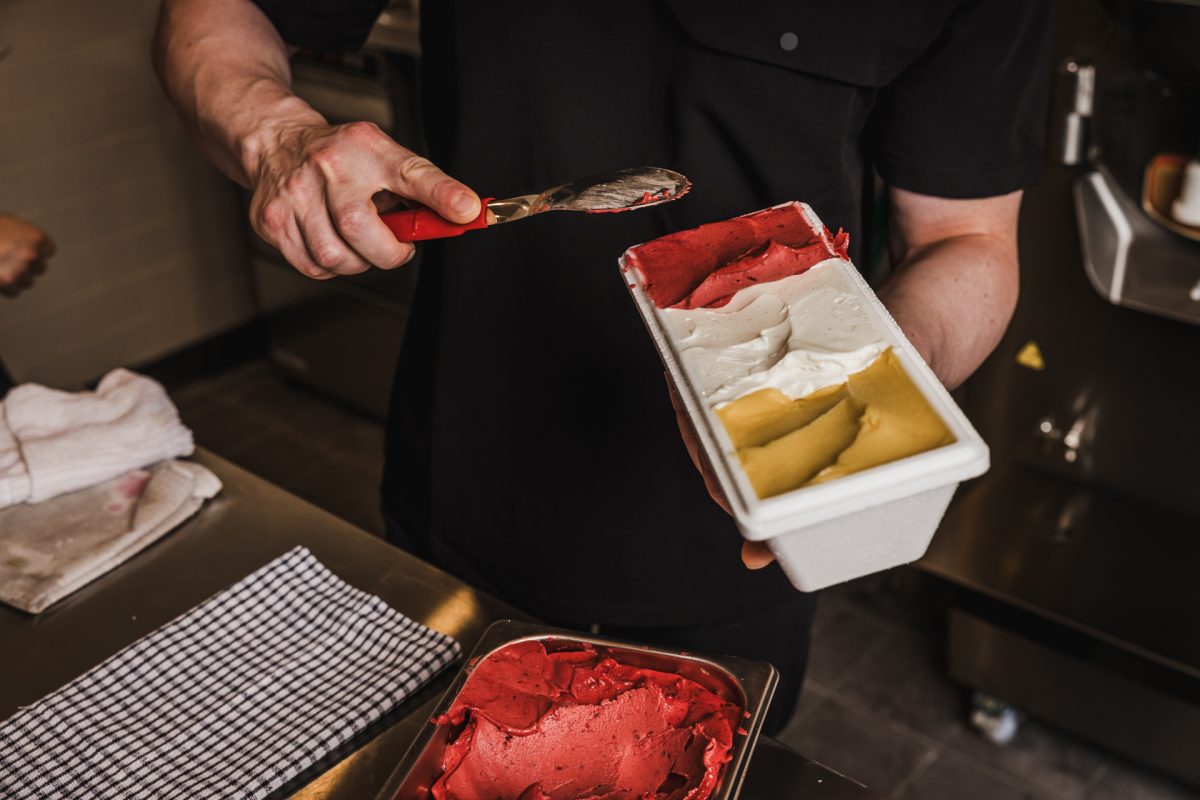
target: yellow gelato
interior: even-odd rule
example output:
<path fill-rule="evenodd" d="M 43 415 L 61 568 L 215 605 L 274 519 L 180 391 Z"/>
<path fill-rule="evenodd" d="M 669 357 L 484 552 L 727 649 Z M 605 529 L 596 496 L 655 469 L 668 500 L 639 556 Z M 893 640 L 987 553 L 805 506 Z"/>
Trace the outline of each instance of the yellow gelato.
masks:
<path fill-rule="evenodd" d="M 795 400 L 774 388 L 761 389 L 733 400 L 717 410 L 751 483 L 760 499 L 816 484 L 952 443 L 956 440 L 902 368 L 893 350 L 889 347 L 864 370 L 850 375 L 845 383 L 822 389 Z"/>

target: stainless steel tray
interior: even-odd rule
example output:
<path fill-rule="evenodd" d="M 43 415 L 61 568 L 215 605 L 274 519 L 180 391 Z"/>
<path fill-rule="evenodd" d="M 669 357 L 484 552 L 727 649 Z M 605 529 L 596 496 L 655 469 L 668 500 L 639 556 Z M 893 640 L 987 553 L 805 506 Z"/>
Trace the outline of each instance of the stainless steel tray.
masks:
<path fill-rule="evenodd" d="M 778 680 L 778 673 L 771 664 L 726 656 L 706 656 L 667 650 L 517 621 L 500 620 L 489 627 L 433 712 L 433 719 L 448 711 L 476 664 L 500 648 L 513 643 L 534 640 L 552 641 L 556 645 L 587 644 L 625 664 L 679 674 L 740 704 L 748 716 L 741 721 L 745 735 L 735 734 L 731 758 L 713 795 L 713 800 L 733 800 L 737 798 L 767 710 Z M 440 774 L 440 764 L 451 733 L 451 726 L 438 726 L 429 721 L 425 725 L 378 795 L 376 800 L 427 800 L 431 786 Z"/>

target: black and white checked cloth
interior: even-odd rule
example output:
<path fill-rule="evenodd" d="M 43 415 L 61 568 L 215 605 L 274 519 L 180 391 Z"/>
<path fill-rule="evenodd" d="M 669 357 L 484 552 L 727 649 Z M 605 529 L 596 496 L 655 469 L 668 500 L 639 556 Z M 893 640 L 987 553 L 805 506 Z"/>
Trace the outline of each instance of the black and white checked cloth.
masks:
<path fill-rule="evenodd" d="M 378 599 L 341 581 L 304 548 L 296 548 L 117 654 L 79 678 L 0 725 L 0 798 L 261 798 L 286 783 L 409 696 L 460 655 L 456 641 L 407 618 Z"/>

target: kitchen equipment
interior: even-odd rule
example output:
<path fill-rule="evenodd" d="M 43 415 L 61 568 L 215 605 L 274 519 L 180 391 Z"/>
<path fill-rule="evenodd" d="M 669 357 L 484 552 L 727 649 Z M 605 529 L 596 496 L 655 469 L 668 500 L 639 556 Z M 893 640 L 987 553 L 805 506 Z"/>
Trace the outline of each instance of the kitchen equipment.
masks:
<path fill-rule="evenodd" d="M 690 189 L 691 184 L 685 176 L 671 170 L 653 167 L 641 167 L 616 170 L 595 175 L 534 194 L 500 200 L 485 198 L 479 215 L 473 222 L 462 224 L 449 222 L 427 207 L 382 214 L 381 218 L 400 241 L 416 241 L 457 236 L 471 230 L 518 220 L 547 211 L 619 212 L 656 205 L 678 199 Z"/>
<path fill-rule="evenodd" d="M 621 641 L 589 636 L 529 623 L 501 620 L 491 625 L 483 635 L 472 654 L 431 715 L 431 721 L 448 711 L 477 663 L 503 647 L 519 642 L 544 641 L 549 649 L 561 649 L 575 645 L 593 647 L 625 664 L 679 674 L 702 685 L 740 705 L 746 713 L 742 727 L 746 734 L 736 734 L 730 759 L 712 800 L 732 800 L 738 796 L 778 679 L 777 671 L 769 664 L 724 656 L 707 656 L 669 651 Z M 430 787 L 440 774 L 442 756 L 455 731 L 449 725 L 438 725 L 427 722 L 375 800 L 428 800 Z"/>
<path fill-rule="evenodd" d="M 982 474 L 989 465 L 988 449 L 936 377 L 915 350 L 852 263 L 836 258 L 816 268 L 838 270 L 839 288 L 858 296 L 875 330 L 892 346 L 908 375 L 956 438 L 953 444 L 833 480 L 760 500 L 747 478 L 724 427 L 698 390 L 699 382 L 686 367 L 656 307 L 645 292 L 639 270 L 626 268 L 627 253 L 620 261 L 631 294 L 673 380 L 745 539 L 766 542 L 793 584 L 802 591 L 816 590 L 921 558 L 959 482 Z M 798 203 L 815 231 L 824 231 L 824 226 L 809 206 Z"/>
<path fill-rule="evenodd" d="M 1190 201 L 1193 194 L 1200 198 L 1200 163 L 1178 154 L 1160 154 L 1151 160 L 1147 167 L 1142 198 L 1142 208 L 1156 222 L 1184 237 L 1200 242 L 1200 220 L 1185 223 L 1181 214 L 1193 213 Z M 1187 180 L 1188 175 L 1196 175 L 1191 180 Z M 1193 188 L 1191 182 L 1197 183 Z"/>
<path fill-rule="evenodd" d="M 1200 556 L 1200 501 L 1196 453 L 1200 424 L 1194 409 L 1200 374 L 1193 366 L 1199 346 L 1200 244 L 1162 227 L 1141 204 L 1153 159 L 1160 153 L 1193 153 L 1200 138 L 1199 84 L 1200 58 L 1195 36 L 1175 36 L 1179 48 L 1168 54 L 1159 35 L 1139 44 L 1136 31 L 1162 12 L 1171 12 L 1170 31 L 1186 32 L 1186 17 L 1200 25 L 1200 6 L 1065 0 L 1056 6 L 1055 61 L 1094 68 L 1094 101 L 1086 127 L 1087 145 L 1048 152 L 1039 183 L 1025 192 L 1020 221 L 1021 296 L 1013 321 L 996 351 L 961 390 L 961 405 L 992 447 L 993 470 L 961 493 L 920 566 L 952 587 L 948 658 L 951 678 L 1104 746 L 1200 786 L 1200 585 L 1194 575 Z M 1070 119 L 1080 104 L 1066 91 L 1056 96 L 1051 115 Z M 1123 278 L 1118 282 L 1109 256 L 1124 251 Z M 1168 73 L 1150 69 L 1154 62 L 1179 66 Z M 1022 357 L 1031 347 L 1043 356 L 1036 362 Z"/>
<path fill-rule="evenodd" d="M 1200 254 L 1194 241 L 1188 241 L 1182 225 L 1149 213 L 1122 190 L 1107 167 L 1099 165 L 1076 182 L 1075 197 L 1086 272 L 1096 290 L 1110 302 L 1193 324 L 1200 324 Z M 1200 238 L 1197 233 L 1188 238 Z"/>

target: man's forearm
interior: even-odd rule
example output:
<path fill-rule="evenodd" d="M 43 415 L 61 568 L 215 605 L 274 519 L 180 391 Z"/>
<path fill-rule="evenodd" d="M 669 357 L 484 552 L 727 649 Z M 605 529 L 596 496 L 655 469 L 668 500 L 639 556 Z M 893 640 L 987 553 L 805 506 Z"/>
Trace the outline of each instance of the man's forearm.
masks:
<path fill-rule="evenodd" d="M 249 0 L 164 0 L 154 44 L 154 63 L 168 94 L 203 153 L 229 177 L 249 187 L 266 143 L 286 135 L 287 128 L 323 123 L 323 117 L 291 92 L 287 48 L 267 18 Z"/>
<path fill-rule="evenodd" d="M 1011 242 L 987 234 L 967 234 L 937 241 L 912 252 L 880 290 L 879 295 L 909 338 L 946 386 L 954 389 L 974 372 L 1000 341 L 1015 308 L 1018 292 L 1018 271 L 1015 251 Z"/>
<path fill-rule="evenodd" d="M 889 247 L 897 269 L 878 294 L 916 347 L 947 388 L 957 388 L 982 362 L 1000 340 L 1014 310 L 1018 294 L 1017 225 L 1022 192 L 972 199 L 950 199 L 890 187 Z"/>

